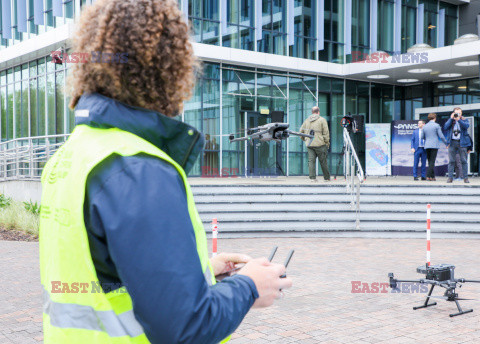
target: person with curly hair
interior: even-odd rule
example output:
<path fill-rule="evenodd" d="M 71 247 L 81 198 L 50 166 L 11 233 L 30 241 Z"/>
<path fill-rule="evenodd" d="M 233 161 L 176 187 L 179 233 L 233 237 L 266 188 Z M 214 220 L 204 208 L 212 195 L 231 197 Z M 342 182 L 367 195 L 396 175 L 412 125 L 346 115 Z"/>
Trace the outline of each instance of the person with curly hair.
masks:
<path fill-rule="evenodd" d="M 254 259 L 242 254 L 223 253 L 209 259 L 206 236 L 186 175 L 195 162 L 204 145 L 204 137 L 196 129 L 174 118 L 182 111 L 183 102 L 190 97 L 198 65 L 190 42 L 188 26 L 175 0 L 98 0 L 81 14 L 73 40 L 73 51 L 95 57 L 86 63 L 75 64 L 69 78 L 70 107 L 75 110 L 76 127 L 67 141 L 46 164 L 42 177 L 42 202 L 39 239 L 41 280 L 44 290 L 44 343 L 217 343 L 226 339 L 239 325 L 251 307 L 267 307 L 283 295 L 282 290 L 292 286 L 292 279 L 284 278 L 285 266 L 271 263 L 266 258 Z M 123 56 L 106 63 L 102 56 Z"/>

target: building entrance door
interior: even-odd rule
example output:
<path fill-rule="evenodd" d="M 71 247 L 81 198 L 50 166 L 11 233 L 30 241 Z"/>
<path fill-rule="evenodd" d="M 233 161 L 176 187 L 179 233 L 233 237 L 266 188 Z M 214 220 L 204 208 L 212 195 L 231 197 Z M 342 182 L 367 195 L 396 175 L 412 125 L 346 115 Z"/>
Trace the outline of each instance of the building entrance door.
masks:
<path fill-rule="evenodd" d="M 284 175 L 284 174 L 281 168 L 281 143 L 277 143 L 273 141 L 262 142 L 258 140 L 248 141 L 246 150 L 247 154 L 247 166 L 246 171 L 248 176 L 269 176 Z M 253 128 L 264 125 L 271 122 L 271 116 L 263 114 L 259 112 L 250 111 L 245 113 L 247 121 L 247 128 Z"/>

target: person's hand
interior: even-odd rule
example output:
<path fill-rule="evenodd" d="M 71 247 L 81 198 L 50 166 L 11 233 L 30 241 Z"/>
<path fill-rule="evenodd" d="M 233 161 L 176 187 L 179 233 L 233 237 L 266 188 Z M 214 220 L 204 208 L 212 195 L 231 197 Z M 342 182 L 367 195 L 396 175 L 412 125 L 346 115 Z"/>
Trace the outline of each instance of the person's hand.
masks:
<path fill-rule="evenodd" d="M 449 145 L 446 145 L 447 150 L 449 147 Z"/>
<path fill-rule="evenodd" d="M 289 278 L 280 278 L 281 275 L 285 274 L 286 270 L 285 266 L 269 262 L 267 258 L 261 258 L 252 260 L 239 270 L 238 274 L 247 276 L 251 278 L 255 284 L 259 295 L 253 306 L 255 308 L 260 308 L 267 307 L 273 304 L 274 300 L 282 297 L 281 289 L 291 288 L 292 284 L 292 280 Z"/>
<path fill-rule="evenodd" d="M 212 266 L 213 270 L 215 276 L 226 273 L 236 268 L 238 264 L 246 263 L 253 259 L 249 256 L 244 254 L 230 253 L 221 253 L 209 259 Z"/>
<path fill-rule="evenodd" d="M 413 149 L 412 147 L 411 152 L 414 153 L 415 151 L 414 147 Z"/>
<path fill-rule="evenodd" d="M 454 119 L 455 112 L 454 111 L 451 115 L 451 119 Z"/>

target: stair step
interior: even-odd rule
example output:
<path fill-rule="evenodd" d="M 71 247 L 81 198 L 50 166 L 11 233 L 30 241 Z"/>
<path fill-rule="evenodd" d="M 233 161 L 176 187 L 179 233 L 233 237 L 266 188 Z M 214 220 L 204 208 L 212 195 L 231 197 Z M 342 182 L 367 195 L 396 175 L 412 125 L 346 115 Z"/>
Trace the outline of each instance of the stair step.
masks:
<path fill-rule="evenodd" d="M 269 221 L 273 222 L 292 221 L 322 221 L 326 222 L 345 221 L 356 221 L 356 214 L 352 211 L 346 211 L 344 212 L 258 212 L 236 212 L 230 213 L 216 212 L 214 217 L 223 222 L 246 222 Z M 425 213 L 383 213 L 361 212 L 359 215 L 361 221 L 384 221 L 419 222 L 425 225 L 426 219 Z M 479 223 L 480 227 L 479 214 L 463 214 L 459 218 L 458 213 L 438 213 L 432 215 L 432 221 L 439 222 L 464 223 Z M 212 215 L 203 213 L 200 215 L 203 222 L 211 221 Z"/>
<path fill-rule="evenodd" d="M 337 222 L 324 222 L 318 221 L 312 222 L 296 221 L 286 222 L 288 221 L 276 222 L 239 222 L 225 223 L 220 221 L 218 226 L 220 235 L 224 232 L 273 232 L 277 231 L 284 232 L 333 231 L 348 231 L 355 230 L 355 222 L 335 221 Z M 362 221 L 360 224 L 360 231 L 379 231 L 420 232 L 425 233 L 425 223 L 411 223 L 384 221 L 380 222 L 372 221 Z M 432 238 L 436 232 L 467 233 L 478 233 L 480 238 L 480 224 L 473 225 L 470 223 L 466 224 L 436 223 L 432 225 Z M 211 227 L 210 223 L 203 223 L 207 232 L 211 232 Z"/>
<path fill-rule="evenodd" d="M 220 211 L 223 213 L 234 212 L 303 212 L 307 211 L 316 212 L 324 212 L 351 211 L 351 207 L 349 203 L 318 202 L 290 203 L 287 202 L 279 203 L 215 203 L 197 203 L 197 208 L 200 213 L 216 213 Z M 426 206 L 417 204 L 406 203 L 393 208 L 391 203 L 367 203 L 361 202 L 361 212 L 393 212 L 408 213 L 413 212 L 426 214 Z M 470 206 L 465 206 L 465 204 L 438 204 L 432 203 L 432 214 L 446 212 L 474 213 L 479 214 L 478 218 L 480 219 L 480 207 Z"/>

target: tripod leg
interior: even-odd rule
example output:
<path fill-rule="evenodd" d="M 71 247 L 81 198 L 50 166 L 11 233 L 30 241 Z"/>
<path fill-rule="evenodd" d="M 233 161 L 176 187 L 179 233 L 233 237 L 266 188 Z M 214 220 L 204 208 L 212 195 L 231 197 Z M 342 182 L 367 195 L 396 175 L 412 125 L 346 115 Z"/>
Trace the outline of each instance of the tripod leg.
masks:
<path fill-rule="evenodd" d="M 413 310 L 421 309 L 422 308 L 426 308 L 430 306 L 433 306 L 437 304 L 436 302 L 429 304 L 428 303 L 430 299 L 430 297 L 433 291 L 435 285 L 432 285 L 425 301 L 424 305 L 421 306 L 413 307 Z"/>
<path fill-rule="evenodd" d="M 340 154 L 339 159 L 337 165 L 334 181 L 335 179 L 336 181 L 338 174 L 341 163 L 342 160 L 341 160 L 344 155 L 345 151 L 345 145 L 343 145 L 342 150 Z"/>
<path fill-rule="evenodd" d="M 462 309 L 458 301 L 458 300 L 454 299 L 456 300 L 454 300 L 457 306 L 457 308 L 459 312 L 457 313 L 450 314 L 449 316 L 452 317 L 460 315 L 467 313 L 473 312 L 473 309 L 465 310 L 466 311 L 462 310 Z"/>

